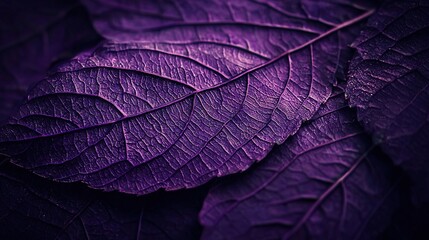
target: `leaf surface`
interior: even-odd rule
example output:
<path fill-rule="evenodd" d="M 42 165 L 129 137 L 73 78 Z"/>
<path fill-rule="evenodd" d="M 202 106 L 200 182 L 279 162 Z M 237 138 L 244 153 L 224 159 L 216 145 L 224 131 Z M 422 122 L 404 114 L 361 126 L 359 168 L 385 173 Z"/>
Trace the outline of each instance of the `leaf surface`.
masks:
<path fill-rule="evenodd" d="M 318 112 L 314 118 L 283 144 L 279 146 L 262 162 L 247 172 L 212 188 L 205 200 L 203 208 L 200 213 L 200 219 L 204 227 L 203 239 L 373 239 L 384 230 L 398 201 L 396 188 L 398 176 L 391 165 L 374 151 L 370 139 L 365 134 L 355 119 L 355 114 L 347 107 L 343 94 L 339 91 Z"/>
<path fill-rule="evenodd" d="M 397 165 L 401 166 L 409 175 L 412 179 L 416 202 L 429 201 L 429 140 L 429 69 L 429 53 L 428 49 L 429 35 L 429 3 L 425 1 L 392 1 L 383 6 L 370 20 L 359 38 L 354 44 L 356 54 L 350 65 L 347 92 L 351 105 L 357 107 L 359 120 L 363 123 L 366 130 L 372 134 L 375 141 L 381 144 L 383 149 Z"/>
<path fill-rule="evenodd" d="M 0 146 L 13 162 L 46 177 L 62 181 L 83 181 L 92 187 L 136 194 L 145 194 L 161 188 L 171 190 L 198 186 L 217 176 L 222 176 L 245 170 L 254 162 L 263 159 L 275 143 L 281 143 L 298 129 L 302 122 L 309 119 L 330 95 L 341 52 L 358 32 L 357 24 L 373 11 L 355 2 L 331 3 L 296 1 L 287 4 L 244 1 L 185 2 L 179 6 L 174 2 L 153 6 L 153 2 L 146 2 L 143 9 L 151 12 L 135 16 L 130 11 L 130 20 L 120 18 L 124 24 L 135 22 L 137 17 L 148 21 L 147 27 L 130 30 L 115 27 L 118 37 L 114 42 L 106 42 L 92 52 L 87 52 L 64 64 L 29 93 L 28 100 L 0 132 Z M 177 9 L 175 22 L 160 21 L 170 17 L 170 8 Z M 118 21 L 114 8 L 109 21 Z M 335 9 L 343 13 L 321 15 Z M 150 25 L 152 17 L 162 20 Z M 138 11 L 142 11 L 142 7 L 132 7 Z"/>

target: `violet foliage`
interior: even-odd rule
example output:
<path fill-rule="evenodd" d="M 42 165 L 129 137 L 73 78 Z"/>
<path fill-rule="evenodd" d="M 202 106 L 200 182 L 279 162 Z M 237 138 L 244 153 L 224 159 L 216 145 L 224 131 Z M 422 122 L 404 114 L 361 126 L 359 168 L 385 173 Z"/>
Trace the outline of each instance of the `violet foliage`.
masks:
<path fill-rule="evenodd" d="M 427 46 L 429 39 L 429 4 L 427 0 L 394 1 L 344 0 L 327 1 L 305 0 L 190 0 L 134 1 L 114 0 L 14 1 L 4 0 L 0 5 L 0 239 L 417 239 L 428 235 L 429 203 L 429 126 L 429 58 Z"/>

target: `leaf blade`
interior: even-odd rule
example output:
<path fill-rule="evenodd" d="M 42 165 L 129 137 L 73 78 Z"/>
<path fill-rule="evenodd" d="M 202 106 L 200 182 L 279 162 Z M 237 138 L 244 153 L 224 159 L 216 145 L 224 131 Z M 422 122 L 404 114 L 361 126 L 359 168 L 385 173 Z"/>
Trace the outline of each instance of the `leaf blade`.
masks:
<path fill-rule="evenodd" d="M 257 41 L 247 33 L 248 47 L 234 41 L 242 29 L 242 24 L 235 25 L 219 23 L 204 25 L 211 22 L 201 17 L 201 24 L 184 29 L 169 25 L 167 32 L 149 30 L 120 35 L 138 43 L 106 43 L 83 57 L 78 57 L 62 66 L 45 81 L 39 84 L 13 120 L 3 128 L 3 145 L 14 158 L 14 163 L 33 170 L 38 174 L 62 181 L 83 181 L 92 187 L 138 194 L 145 194 L 161 188 L 171 190 L 198 186 L 217 176 L 222 176 L 247 169 L 253 162 L 261 160 L 275 144 L 281 143 L 298 129 L 302 122 L 309 119 L 330 94 L 336 68 L 339 63 L 340 52 L 357 32 L 356 24 L 371 14 L 371 10 L 361 9 L 350 3 L 350 9 L 340 18 L 329 16 L 336 25 L 320 28 L 320 35 L 308 34 L 298 36 L 295 29 L 287 26 L 296 24 L 296 17 L 289 17 L 280 31 L 277 26 L 266 31 L 277 39 L 288 34 L 291 43 L 280 45 L 283 41 Z M 258 11 L 267 16 L 274 12 L 262 9 L 255 3 L 240 3 L 232 1 L 227 3 L 247 8 L 249 12 Z M 332 8 L 342 8 L 348 4 L 312 5 L 312 10 L 322 10 Z M 326 25 L 322 20 L 318 22 L 307 17 L 299 20 L 311 27 Z M 169 44 L 163 43 L 187 40 L 194 43 L 196 35 L 203 43 L 195 45 Z M 253 16 L 257 26 L 250 26 L 255 31 L 261 31 L 259 24 L 264 22 L 273 25 L 272 19 L 259 19 Z M 273 57 L 268 61 L 251 52 L 269 52 Z M 222 44 L 206 46 L 207 38 Z M 218 11 L 206 6 L 200 6 L 200 11 Z M 225 12 L 220 18 L 231 18 Z M 214 4 L 227 4 L 213 0 Z M 295 3 L 308 3 L 303 0 Z M 196 11 L 190 7 L 187 11 Z"/>

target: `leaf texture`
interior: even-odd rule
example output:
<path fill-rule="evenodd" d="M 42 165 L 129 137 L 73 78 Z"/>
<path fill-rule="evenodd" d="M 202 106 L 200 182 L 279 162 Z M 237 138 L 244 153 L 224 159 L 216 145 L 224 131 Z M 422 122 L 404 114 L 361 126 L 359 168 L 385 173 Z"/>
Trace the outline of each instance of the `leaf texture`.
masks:
<path fill-rule="evenodd" d="M 350 100 L 350 104 L 358 108 L 358 118 L 363 124 L 366 130 L 372 134 L 375 141 L 380 143 L 384 151 L 412 177 L 416 202 L 429 201 L 429 140 L 429 86 L 429 53 L 428 49 L 429 33 L 429 3 L 425 1 L 391 1 L 383 6 L 376 15 L 372 17 L 362 34 L 354 44 L 356 54 L 350 65 L 347 93 Z"/>
<path fill-rule="evenodd" d="M 317 1 L 299 1 L 271 3 L 244 1 L 186 1 L 158 4 L 148 1 L 139 6 L 120 5 L 100 17 L 93 17 L 112 27 L 113 40 L 64 64 L 29 93 L 28 100 L 1 131 L 1 148 L 12 157 L 13 162 L 46 177 L 62 181 L 82 181 L 95 188 L 138 194 L 144 194 L 163 188 L 170 190 L 194 187 L 204 183 L 216 176 L 222 176 L 245 170 L 254 162 L 263 159 L 275 143 L 281 143 L 298 129 L 302 122 L 311 118 L 323 102 L 329 97 L 341 51 L 356 35 L 359 28 L 355 25 L 372 13 L 366 4 L 349 1 L 324 3 Z M 325 14 L 332 10 L 339 10 L 342 14 Z M 146 28 L 138 21 L 147 21 Z M 122 27 L 115 26 L 119 22 L 123 23 Z M 172 17 L 176 20 L 163 21 Z"/>
<path fill-rule="evenodd" d="M 201 231 L 197 216 L 206 192 L 205 188 L 196 190 L 154 195 L 143 198 L 111 193 L 100 193 L 75 184 L 55 183 L 41 178 L 8 163 L 4 163 L 0 170 L 0 238 L 11 240 L 32 239 L 36 240 L 71 239 L 79 240 L 84 239 L 122 240 L 149 239 L 159 240 L 164 239 L 199 239 Z"/>
<path fill-rule="evenodd" d="M 37 1 L 21 0 L 5 0 L 0 2 L 0 47 L 0 124 L 5 121 L 13 111 L 15 106 L 24 100 L 27 88 L 44 77 L 50 65 L 54 62 L 72 54 L 76 50 L 96 42 L 98 37 L 83 6 L 79 5 L 77 1 L 71 0 L 58 1 L 48 0 Z"/>
<path fill-rule="evenodd" d="M 326 103 L 309 123 L 305 125 L 292 137 L 272 151 L 266 159 L 244 174 L 216 186 L 209 192 L 199 216 L 204 228 L 203 239 L 375 239 L 383 230 L 397 204 L 398 198 L 396 189 L 398 176 L 391 165 L 374 150 L 370 140 L 365 134 L 355 119 L 355 115 L 345 103 L 344 94 L 338 92 Z"/>

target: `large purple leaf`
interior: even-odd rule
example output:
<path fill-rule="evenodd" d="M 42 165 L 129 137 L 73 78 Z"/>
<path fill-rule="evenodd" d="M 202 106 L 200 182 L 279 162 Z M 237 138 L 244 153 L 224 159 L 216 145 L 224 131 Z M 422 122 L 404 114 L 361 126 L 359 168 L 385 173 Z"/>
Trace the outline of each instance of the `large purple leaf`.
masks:
<path fill-rule="evenodd" d="M 9 240 L 16 239 L 41 239 L 45 240 L 56 239 L 115 239 L 119 240 L 138 239 L 199 239 L 201 231 L 197 216 L 202 204 L 206 191 L 203 189 L 147 196 L 138 198 L 121 194 L 101 193 L 90 190 L 80 185 L 59 183 L 54 183 L 31 174 L 10 164 L 6 163 L 1 166 L 0 173 L 0 238 Z"/>
<path fill-rule="evenodd" d="M 382 232 L 390 217 L 398 199 L 396 188 L 398 181 L 397 176 L 391 165 L 373 149 L 370 139 L 363 131 L 355 119 L 355 115 L 346 105 L 343 93 L 339 93 L 333 96 L 320 110 L 313 119 L 282 145 L 273 150 L 265 160 L 247 172 L 215 187 L 209 192 L 200 215 L 200 220 L 204 226 L 203 239 L 373 239 Z"/>
<path fill-rule="evenodd" d="M 13 107 L 24 99 L 27 88 L 44 77 L 50 65 L 54 62 L 93 42 L 98 38 L 84 9 L 77 1 L 71 0 L 64 0 L 60 1 L 52 0 L 33 1 L 27 0 L 2 0 L 0 5 L 0 123 L 5 121 L 13 110 Z"/>
<path fill-rule="evenodd" d="M 341 51 L 358 31 L 356 24 L 373 12 L 354 2 L 331 3 L 299 1 L 287 3 L 262 3 L 246 1 L 227 1 L 181 2 L 180 7 L 170 3 L 153 6 L 153 0 L 144 3 L 146 14 L 137 14 L 151 26 L 133 31 L 117 30 L 118 41 L 139 41 L 134 43 L 107 43 L 63 65 L 31 91 L 27 101 L 9 123 L 0 130 L 2 152 L 12 155 L 12 161 L 41 175 L 61 181 L 83 181 L 95 188 L 141 194 L 164 188 L 168 190 L 198 186 L 216 176 L 221 176 L 245 170 L 254 162 L 264 158 L 275 143 L 281 143 L 298 129 L 302 121 L 309 119 L 330 94 Z M 175 8 L 178 20 L 151 22 L 151 18 L 163 19 L 170 18 L 170 8 Z M 130 20 L 120 19 L 126 23 L 139 22 L 129 9 Z M 142 11 L 137 7 L 131 7 L 136 11 Z M 112 20 L 116 15 L 112 8 Z M 342 14 L 333 14 L 334 9 Z"/>
<path fill-rule="evenodd" d="M 377 14 L 372 17 L 359 39 L 354 44 L 356 54 L 350 66 L 347 92 L 351 105 L 358 107 L 358 118 L 363 124 L 366 130 L 372 134 L 376 142 L 381 144 L 382 148 L 393 160 L 397 164 L 404 168 L 409 174 L 413 180 L 413 186 L 417 195 L 416 201 L 429 201 L 429 86 L 429 53 L 428 49 L 429 35 L 429 1 L 392 1 L 382 7 Z"/>

